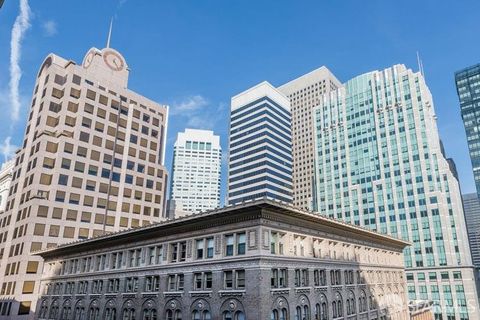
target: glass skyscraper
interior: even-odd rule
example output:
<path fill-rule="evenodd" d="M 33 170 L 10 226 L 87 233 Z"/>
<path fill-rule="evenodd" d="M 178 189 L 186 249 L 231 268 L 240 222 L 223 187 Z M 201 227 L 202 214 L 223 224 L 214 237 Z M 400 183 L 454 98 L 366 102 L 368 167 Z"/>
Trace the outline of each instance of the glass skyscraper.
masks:
<path fill-rule="evenodd" d="M 414 72 L 403 65 L 396 65 L 381 71 L 373 71 L 354 78 L 346 83 L 343 87 L 324 96 L 315 110 L 316 180 L 316 210 L 323 214 L 409 241 L 413 244 L 404 251 L 409 300 L 434 300 L 435 319 L 479 319 L 478 302 L 459 186 L 442 152 L 436 122 L 432 97 L 422 75 Z"/>
<path fill-rule="evenodd" d="M 463 201 L 465 216 L 467 223 L 467 228 L 472 256 L 473 263 L 475 267 L 480 268 L 480 200 L 475 192 L 470 194 L 463 194 Z"/>
<path fill-rule="evenodd" d="M 286 202 L 292 202 L 292 165 L 291 142 L 291 124 L 290 101 L 268 82 L 263 82 L 233 97 L 231 103 L 229 154 L 228 191 L 227 190 L 228 204 L 233 204 L 260 198 L 268 198 Z"/>
<path fill-rule="evenodd" d="M 455 79 L 458 96 L 460 101 L 461 115 L 464 123 L 467 139 L 473 170 L 477 193 L 480 195 L 480 63 L 462 70 L 455 73 Z"/>

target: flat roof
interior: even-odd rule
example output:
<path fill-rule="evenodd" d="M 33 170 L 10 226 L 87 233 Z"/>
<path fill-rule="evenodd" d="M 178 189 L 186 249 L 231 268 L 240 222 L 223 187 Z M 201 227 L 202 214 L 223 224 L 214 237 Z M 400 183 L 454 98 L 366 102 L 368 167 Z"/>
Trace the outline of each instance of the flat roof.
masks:
<path fill-rule="evenodd" d="M 374 231 L 313 212 L 300 209 L 286 203 L 270 199 L 263 198 L 238 204 L 226 206 L 221 208 L 193 214 L 141 227 L 119 231 L 95 237 L 67 243 L 54 247 L 38 251 L 33 253 L 45 257 L 50 257 L 65 254 L 69 254 L 70 249 L 79 249 L 85 247 L 93 248 L 96 244 L 105 246 L 106 241 L 116 242 L 123 239 L 132 238 L 138 239 L 148 237 L 158 231 L 166 230 L 205 223 L 205 218 L 212 217 L 210 218 L 229 217 L 236 216 L 263 209 L 278 213 L 283 216 L 295 217 L 303 219 L 307 222 L 318 223 L 342 231 L 344 236 L 348 233 L 352 235 L 356 234 L 383 243 L 388 242 L 391 246 L 403 248 L 411 244 L 409 242 L 387 235 L 379 233 Z M 225 220 L 225 224 L 230 223 Z"/>

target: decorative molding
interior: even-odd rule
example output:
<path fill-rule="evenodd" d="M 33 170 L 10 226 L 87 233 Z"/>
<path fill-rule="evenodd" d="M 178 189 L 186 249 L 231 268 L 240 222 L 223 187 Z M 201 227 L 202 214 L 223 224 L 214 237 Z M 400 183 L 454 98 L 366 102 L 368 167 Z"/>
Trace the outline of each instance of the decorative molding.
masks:
<path fill-rule="evenodd" d="M 243 297 L 246 293 L 246 291 L 244 290 L 219 290 L 218 293 L 220 297 Z"/>
<path fill-rule="evenodd" d="M 290 291 L 290 288 L 280 288 L 276 289 L 271 289 L 270 292 L 272 296 L 279 295 L 289 295 Z"/>

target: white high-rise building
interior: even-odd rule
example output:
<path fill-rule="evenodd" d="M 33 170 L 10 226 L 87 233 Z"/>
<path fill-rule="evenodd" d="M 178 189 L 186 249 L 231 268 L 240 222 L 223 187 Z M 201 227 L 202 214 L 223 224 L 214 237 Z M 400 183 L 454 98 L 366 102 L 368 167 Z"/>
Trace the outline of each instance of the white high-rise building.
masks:
<path fill-rule="evenodd" d="M 231 98 L 231 107 L 229 157 L 228 203 L 232 204 L 265 197 L 286 202 L 292 202 L 292 180 L 291 129 L 290 100 L 268 82 L 263 82 Z"/>
<path fill-rule="evenodd" d="M 206 130 L 186 129 L 185 132 L 178 133 L 176 141 L 174 145 L 172 169 L 172 174 L 170 194 L 170 201 L 180 205 L 183 212 L 197 213 L 217 208 L 220 206 L 221 164 L 222 159 L 220 141 L 220 137 L 216 135 L 211 131 Z"/>
<path fill-rule="evenodd" d="M 10 160 L 10 161 L 3 163 L 0 169 L 0 213 L 4 211 L 5 211 L 9 190 L 11 183 L 13 171 L 14 164 L 14 160 Z"/>

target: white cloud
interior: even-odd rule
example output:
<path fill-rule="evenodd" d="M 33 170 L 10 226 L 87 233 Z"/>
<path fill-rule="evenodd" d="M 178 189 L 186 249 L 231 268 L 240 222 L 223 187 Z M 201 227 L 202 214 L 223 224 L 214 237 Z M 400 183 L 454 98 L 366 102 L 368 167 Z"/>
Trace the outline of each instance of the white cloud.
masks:
<path fill-rule="evenodd" d="M 18 119 L 21 106 L 19 91 L 19 85 L 22 73 L 19 63 L 21 56 L 21 43 L 25 34 L 25 33 L 30 26 L 30 8 L 27 0 L 20 0 L 20 12 L 15 21 L 11 33 L 11 42 L 10 65 L 10 76 L 9 91 L 11 110 L 11 119 L 16 122 Z"/>
<path fill-rule="evenodd" d="M 58 32 L 57 27 L 57 23 L 53 20 L 46 20 L 42 25 L 43 30 L 46 37 L 51 37 L 57 34 Z"/>
<path fill-rule="evenodd" d="M 18 149 L 18 146 L 13 145 L 10 143 L 11 139 L 10 135 L 9 137 L 8 137 L 4 140 L 0 146 L 0 152 L 3 156 L 5 161 L 6 161 L 13 158 L 14 155 L 16 150 Z"/>
<path fill-rule="evenodd" d="M 193 95 L 195 96 L 190 96 L 178 102 L 174 102 L 171 107 L 170 112 L 171 115 L 180 115 L 189 116 L 185 113 L 193 113 L 198 111 L 207 105 L 208 103 L 207 99 L 200 95 Z"/>
<path fill-rule="evenodd" d="M 171 104 L 170 113 L 173 121 L 187 128 L 200 129 L 206 129 L 213 130 L 219 121 L 225 118 L 226 104 L 222 103 L 215 106 L 209 105 L 209 100 L 200 95 L 192 95 Z"/>

